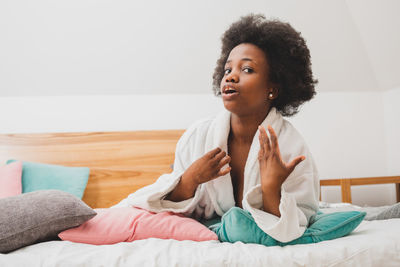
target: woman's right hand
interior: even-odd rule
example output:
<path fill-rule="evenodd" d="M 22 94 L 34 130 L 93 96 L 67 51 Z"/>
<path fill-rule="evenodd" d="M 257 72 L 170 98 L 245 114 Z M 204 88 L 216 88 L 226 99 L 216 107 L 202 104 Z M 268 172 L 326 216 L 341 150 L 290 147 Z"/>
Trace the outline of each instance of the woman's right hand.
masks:
<path fill-rule="evenodd" d="M 215 148 L 207 153 L 203 156 L 197 160 L 192 163 L 186 170 L 183 174 L 178 184 L 173 191 L 169 193 L 165 199 L 177 202 L 185 200 L 193 197 L 198 186 L 201 184 L 217 178 L 221 176 L 225 175 L 230 172 L 231 168 L 232 167 L 228 167 L 222 170 L 222 167 L 229 163 L 231 159 L 226 153 L 219 148 Z"/>
<path fill-rule="evenodd" d="M 182 176 L 182 179 L 188 181 L 188 180 L 192 181 L 194 186 L 196 187 L 201 184 L 225 175 L 231 171 L 231 166 L 224 169 L 221 168 L 230 162 L 231 158 L 223 151 L 218 147 L 208 152 L 203 156 L 191 164 L 187 169 Z"/>

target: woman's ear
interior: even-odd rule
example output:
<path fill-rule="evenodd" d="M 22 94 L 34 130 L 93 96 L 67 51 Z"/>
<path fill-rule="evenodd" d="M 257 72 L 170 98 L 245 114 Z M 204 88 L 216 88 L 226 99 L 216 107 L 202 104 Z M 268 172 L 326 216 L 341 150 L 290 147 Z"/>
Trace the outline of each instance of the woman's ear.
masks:
<path fill-rule="evenodd" d="M 278 97 L 279 91 L 277 87 L 278 86 L 273 86 L 267 89 L 268 99 L 271 100 L 276 99 Z"/>

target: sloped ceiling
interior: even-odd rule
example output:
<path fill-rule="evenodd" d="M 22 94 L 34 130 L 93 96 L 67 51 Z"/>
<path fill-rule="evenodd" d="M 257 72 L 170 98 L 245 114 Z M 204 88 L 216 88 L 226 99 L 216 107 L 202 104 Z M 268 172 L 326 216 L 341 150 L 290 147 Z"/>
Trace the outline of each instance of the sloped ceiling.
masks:
<path fill-rule="evenodd" d="M 358 31 L 377 81 L 381 90 L 387 90 L 400 87 L 400 1 L 394 0 L 347 0 L 346 3 L 355 25 Z"/>
<path fill-rule="evenodd" d="M 309 46 L 312 56 L 314 73 L 320 82 L 317 88 L 321 91 L 368 91 L 389 90 L 400 86 L 400 1 L 394 0 L 350 0 L 318 1 L 314 0 L 292 1 L 267 1 L 265 12 L 270 16 L 274 16 L 288 21 L 303 34 Z"/>
<path fill-rule="evenodd" d="M 374 71 L 368 58 L 368 54 L 347 6 L 344 0 L 334 1 L 324 1 L 305 0 L 301 1 L 281 1 L 273 7 L 274 2 L 270 0 L 266 7 L 266 11 L 267 15 L 288 21 L 296 30 L 300 31 L 307 42 L 311 53 L 314 75 L 319 81 L 316 91 L 364 91 L 379 90 L 379 86 Z"/>
<path fill-rule="evenodd" d="M 78 0 L 64 1 L 29 0 L 9 1 L 0 1 L 0 96 L 88 95 L 97 94 L 160 94 L 211 93 L 212 71 L 220 51 L 220 37 L 229 25 L 241 16 L 251 13 L 261 13 L 289 22 L 302 33 L 310 48 L 315 76 L 319 80 L 318 91 L 377 91 L 388 90 L 400 86 L 399 64 L 400 60 L 400 15 L 400 0 L 339 0 L 331 1 L 309 0 L 266 0 L 219 0 L 187 1 L 183 0 L 123 1 L 104 0 L 100 1 Z"/>

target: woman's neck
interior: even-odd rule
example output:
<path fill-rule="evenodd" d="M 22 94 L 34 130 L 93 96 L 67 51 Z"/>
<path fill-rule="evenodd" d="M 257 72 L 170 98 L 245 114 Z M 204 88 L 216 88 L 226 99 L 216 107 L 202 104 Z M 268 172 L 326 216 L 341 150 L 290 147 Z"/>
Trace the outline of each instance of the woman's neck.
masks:
<path fill-rule="evenodd" d="M 251 144 L 253 140 L 255 134 L 258 129 L 258 127 L 264 120 L 268 114 L 269 109 L 265 112 L 261 112 L 256 114 L 246 115 L 241 116 L 233 113 L 232 112 L 230 124 L 231 128 L 230 133 L 230 137 L 237 142 L 242 143 Z"/>

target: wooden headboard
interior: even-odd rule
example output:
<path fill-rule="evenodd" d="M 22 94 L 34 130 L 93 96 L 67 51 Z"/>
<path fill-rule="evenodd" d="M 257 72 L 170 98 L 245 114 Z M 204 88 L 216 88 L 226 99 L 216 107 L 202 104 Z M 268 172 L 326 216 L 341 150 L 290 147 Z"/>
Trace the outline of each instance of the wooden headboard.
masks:
<path fill-rule="evenodd" d="M 12 159 L 70 166 L 84 166 L 90 168 L 90 177 L 83 198 L 86 203 L 93 208 L 103 208 L 112 206 L 136 190 L 152 183 L 162 174 L 170 172 L 174 159 L 175 145 L 185 130 L 160 130 L 158 131 L 94 132 L 68 133 L 29 134 L 0 134 L 0 164 L 5 163 L 8 159 Z M 390 183 L 396 183 L 397 201 L 400 202 L 400 176 L 391 176 L 389 177 L 350 178 L 320 180 L 320 186 L 340 186 L 342 193 L 342 202 L 351 202 L 351 185 L 360 185 Z"/>
<path fill-rule="evenodd" d="M 90 168 L 90 177 L 83 198 L 86 203 L 93 208 L 100 208 L 109 207 L 119 202 L 131 193 L 144 186 L 153 183 L 161 174 L 170 172 L 174 159 L 175 145 L 185 130 L 164 130 L 160 131 L 105 132 L 58 133 L 40 134 L 6 134 L 0 135 L 0 164 L 4 164 L 8 159 L 12 159 L 70 166 L 84 166 Z"/>

